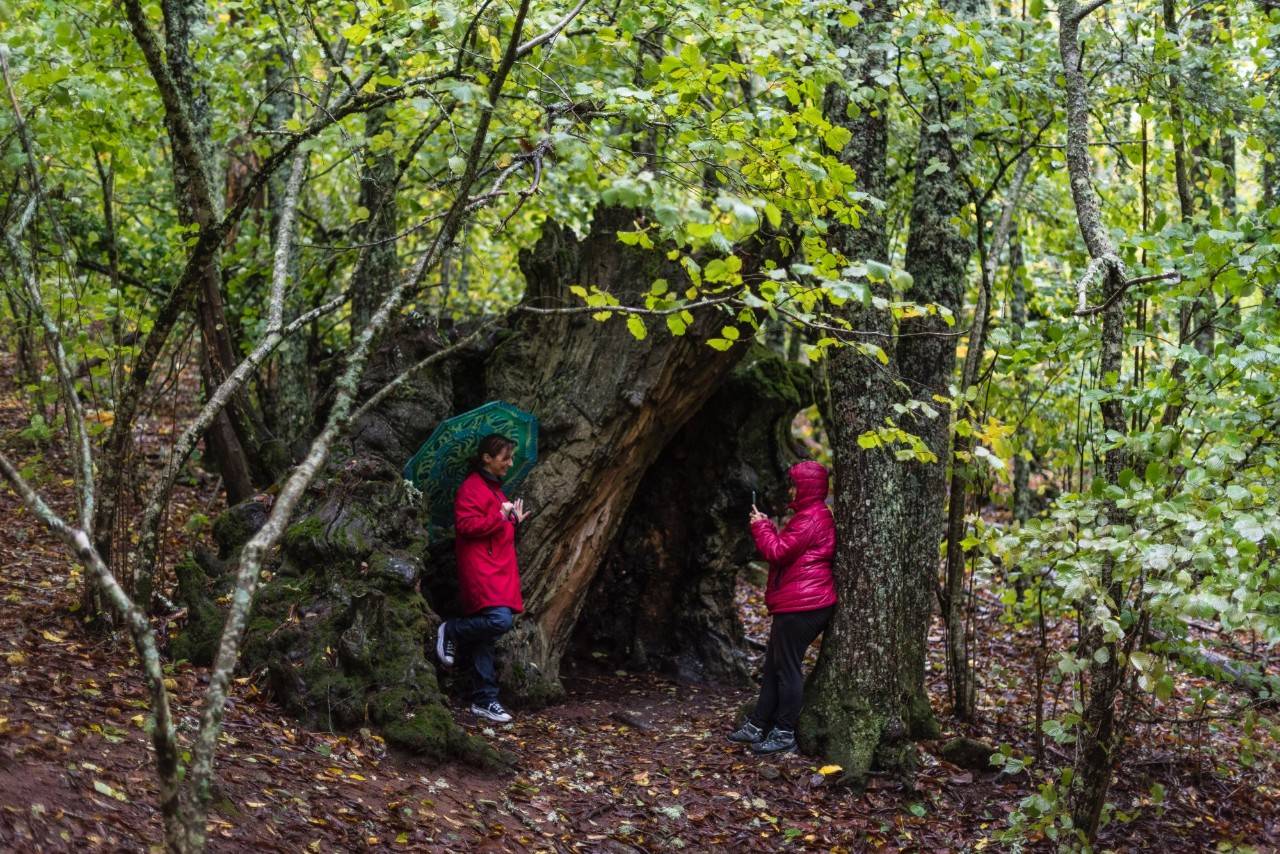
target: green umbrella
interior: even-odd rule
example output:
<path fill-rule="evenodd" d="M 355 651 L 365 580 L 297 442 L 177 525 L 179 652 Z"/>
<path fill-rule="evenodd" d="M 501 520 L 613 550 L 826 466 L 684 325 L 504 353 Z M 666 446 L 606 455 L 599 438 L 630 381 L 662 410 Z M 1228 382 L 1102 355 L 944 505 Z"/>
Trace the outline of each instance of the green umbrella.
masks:
<path fill-rule="evenodd" d="M 512 467 L 503 480 L 504 491 L 514 490 L 531 469 L 537 458 L 537 420 L 535 416 L 503 401 L 492 401 L 475 409 L 448 419 L 440 424 L 404 468 L 404 477 L 427 495 L 430 502 L 432 525 L 442 528 L 452 528 L 454 500 L 457 490 L 470 471 L 469 460 L 475 453 L 481 439 L 495 432 L 515 441 Z"/>

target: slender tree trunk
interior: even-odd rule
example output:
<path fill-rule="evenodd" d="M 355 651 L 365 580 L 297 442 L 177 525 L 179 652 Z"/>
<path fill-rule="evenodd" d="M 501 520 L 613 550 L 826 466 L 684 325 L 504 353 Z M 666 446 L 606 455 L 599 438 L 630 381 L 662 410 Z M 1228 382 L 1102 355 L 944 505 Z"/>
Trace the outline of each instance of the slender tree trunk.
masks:
<path fill-rule="evenodd" d="M 969 144 L 955 115 L 960 109 L 959 93 L 946 89 L 925 108 L 919 140 L 905 266 L 913 281 L 905 298 L 920 304 L 935 304 L 958 317 L 962 315 L 972 243 L 957 223 L 970 201 L 962 173 Z M 939 404 L 940 413 L 935 418 L 917 417 L 906 428 L 919 435 L 936 459 L 930 462 L 909 461 L 905 464 L 902 493 L 907 515 L 901 531 L 904 538 L 900 554 L 903 577 L 918 579 L 912 604 L 913 636 L 922 648 L 910 658 L 922 658 L 943 541 L 949 455 L 949 407 Z M 955 370 L 956 338 L 939 314 L 902 319 L 897 347 L 897 362 L 909 396 L 934 405 L 939 398 L 947 398 Z M 952 664 L 963 661 L 965 665 L 952 673 L 959 717 L 966 719 L 972 715 L 972 694 L 963 647 L 964 621 L 959 618 L 948 620 Z M 941 6 L 959 19 L 971 19 L 989 13 L 986 0 L 945 0 Z M 946 617 L 958 617 L 962 604 L 957 590 L 956 602 L 947 604 Z M 902 676 L 920 681 L 918 691 L 923 695 L 923 669 Z M 963 517 L 964 503 L 961 497 L 955 510 Z"/>
<path fill-rule="evenodd" d="M 1108 298 L 1103 311 L 1098 376 L 1122 376 L 1125 314 L 1127 301 L 1123 293 L 1126 272 L 1103 225 L 1098 200 L 1091 183 L 1092 166 L 1089 150 L 1089 88 L 1082 69 L 1082 55 L 1078 36 L 1080 22 L 1089 10 L 1074 0 L 1067 0 L 1060 7 L 1059 48 L 1065 80 L 1067 115 L 1067 161 L 1080 230 L 1095 265 L 1101 270 L 1102 291 Z M 1073 774 L 1066 797 L 1075 827 L 1089 844 L 1095 840 L 1111 780 L 1114 759 L 1123 735 L 1115 728 L 1115 703 L 1123 675 L 1116 642 L 1103 642 L 1100 628 L 1091 620 L 1081 639 L 1080 654 L 1090 662 L 1088 690 L 1081 722 L 1077 730 L 1077 748 Z M 1117 381 L 1100 403 L 1104 429 L 1122 437 L 1128 430 Z M 1127 449 L 1114 445 L 1105 452 L 1104 475 L 1108 484 L 1117 484 L 1121 473 L 1130 463 Z M 1101 567 L 1100 586 L 1118 607 L 1124 598 L 1114 575 L 1114 565 L 1109 557 Z M 1127 517 L 1111 500 L 1106 505 L 1106 517 L 1100 524 L 1123 525 Z"/>
<path fill-rule="evenodd" d="M 828 428 L 835 455 L 835 515 L 839 536 L 834 568 L 839 604 L 826 632 L 817 666 L 811 675 L 797 732 L 802 747 L 842 766 L 847 780 L 860 785 L 874 766 L 909 775 L 914 767 L 914 753 L 907 734 L 926 730 L 934 718 L 922 686 L 926 610 L 920 611 L 920 573 L 904 574 L 901 531 L 908 518 L 899 464 L 888 448 L 859 449 L 858 437 L 883 425 L 898 397 L 889 370 L 850 346 L 833 351 L 827 368 L 831 398 L 827 406 Z M 849 118 L 850 93 L 875 90 L 887 63 L 884 51 L 874 47 L 893 15 L 893 2 L 862 8 L 863 24 L 855 30 L 839 29 L 832 34 L 853 60 L 846 85 L 833 85 L 827 91 L 824 109 L 829 120 L 850 130 L 853 136 L 839 156 L 856 170 L 864 191 L 877 199 L 886 197 L 887 110 L 883 102 L 859 103 L 855 118 Z M 830 237 L 833 247 L 850 260 L 888 260 L 886 223 L 878 209 L 869 205 L 858 228 L 833 227 Z M 851 301 L 845 310 L 853 328 L 867 332 L 853 339 L 881 347 L 894 328 L 890 312 Z M 887 284 L 867 284 L 887 293 Z M 936 550 L 929 577 L 936 567 Z"/>
<path fill-rule="evenodd" d="M 971 430 L 956 430 L 948 452 L 952 459 L 946 521 L 945 585 L 942 604 L 947 633 L 948 669 L 954 714 L 961 720 L 974 720 L 976 708 L 976 687 L 970 655 L 971 598 L 966 591 L 966 560 L 962 543 L 966 529 L 972 472 L 971 459 L 975 421 L 972 408 L 968 404 L 968 390 L 975 386 L 987 338 L 992 287 L 1000 257 L 1012 226 L 1013 217 L 1031 161 L 1024 156 L 1017 168 L 989 246 L 985 242 L 985 217 L 980 205 L 975 215 L 981 262 L 981 280 L 965 357 L 957 389 L 960 409 L 955 418 L 968 420 Z"/>
<path fill-rule="evenodd" d="M 1175 176 L 1181 221 L 1189 227 L 1197 209 L 1208 211 L 1210 205 L 1207 162 L 1209 151 L 1207 141 L 1199 141 L 1187 152 L 1186 129 L 1179 79 L 1182 73 L 1180 69 L 1169 76 L 1169 110 L 1174 132 Z M 1213 349 L 1213 299 L 1211 289 L 1208 298 L 1199 297 L 1179 308 L 1179 343 L 1192 342 L 1200 352 L 1209 355 Z M 1175 0 L 1162 0 L 1164 26 L 1170 40 L 1176 43 L 1180 39 Z M 1192 40 L 1203 38 L 1208 28 L 1199 15 L 1193 14 Z M 1179 380 L 1187 367 L 1180 359 L 1172 369 Z"/>
<path fill-rule="evenodd" d="M 1020 343 L 1025 332 L 1027 321 L 1027 294 L 1023 252 L 1019 231 L 1016 227 L 1011 236 L 1009 260 L 1011 332 L 1014 343 Z M 1019 452 L 1014 455 L 1012 485 L 1012 511 L 1015 522 L 1024 522 L 1031 517 L 1029 482 L 1030 464 L 1022 452 L 1025 448 L 1019 448 Z"/>
<path fill-rule="evenodd" d="M 397 182 L 397 165 L 393 147 L 388 143 L 378 151 L 372 148 L 381 142 L 375 140 L 382 134 L 391 135 L 392 129 L 387 107 L 380 107 L 367 113 L 365 134 L 371 148 L 365 153 L 360 182 L 359 202 L 369 213 L 370 219 L 362 233 L 364 242 L 378 242 L 368 250 L 363 263 L 351 281 L 352 327 L 362 327 L 392 287 L 399 271 L 394 239 L 397 220 L 394 188 Z"/>
<path fill-rule="evenodd" d="M 275 474 L 283 464 L 293 460 L 294 451 L 313 434 L 314 373 L 309 362 L 307 336 L 291 336 L 282 341 L 266 373 L 263 415 L 273 437 L 270 444 L 283 453 L 267 455 L 278 459 L 264 460 L 265 467 Z M 283 52 L 289 48 L 284 46 L 271 49 L 266 70 L 268 127 L 274 130 L 282 129 L 286 121 L 294 114 L 295 100 L 285 76 L 289 66 Z M 297 279 L 297 248 L 290 252 L 288 276 L 291 286 L 287 291 L 283 321 L 286 325 L 307 311 L 301 284 Z M 270 235 L 277 240 L 279 225 L 286 200 L 287 176 L 278 170 L 268 183 L 268 203 L 270 211 Z"/>

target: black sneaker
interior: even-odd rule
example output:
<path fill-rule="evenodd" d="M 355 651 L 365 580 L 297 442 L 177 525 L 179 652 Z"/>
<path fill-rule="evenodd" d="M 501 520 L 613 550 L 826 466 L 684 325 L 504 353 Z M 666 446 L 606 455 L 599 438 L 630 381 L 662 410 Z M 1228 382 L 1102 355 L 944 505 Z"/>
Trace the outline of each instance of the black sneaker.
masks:
<path fill-rule="evenodd" d="M 747 744 L 754 744 L 759 743 L 763 739 L 765 735 L 764 731 L 748 719 L 736 730 L 728 735 L 727 739 L 732 742 Z"/>
<path fill-rule="evenodd" d="M 781 753 L 793 751 L 796 747 L 794 732 L 773 728 L 766 738 L 752 745 L 752 751 L 760 755 Z"/>
<path fill-rule="evenodd" d="M 446 630 L 446 623 L 442 622 L 437 630 L 436 649 L 437 659 L 447 668 L 452 668 L 455 662 L 456 646 L 455 642 L 447 637 Z"/>
<path fill-rule="evenodd" d="M 471 713 L 499 723 L 506 723 L 512 721 L 512 716 L 496 701 L 492 701 L 486 705 L 472 704 L 470 708 Z"/>

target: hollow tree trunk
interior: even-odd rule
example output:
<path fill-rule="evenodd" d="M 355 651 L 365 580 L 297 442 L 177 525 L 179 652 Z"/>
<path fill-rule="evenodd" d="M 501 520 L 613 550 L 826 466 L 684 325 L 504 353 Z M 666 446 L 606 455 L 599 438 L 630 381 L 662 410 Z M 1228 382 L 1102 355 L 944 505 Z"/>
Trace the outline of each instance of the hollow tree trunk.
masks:
<path fill-rule="evenodd" d="M 656 333 L 637 341 L 619 319 L 601 324 L 585 314 L 525 315 L 515 322 L 515 333 L 498 347 L 487 366 L 487 387 L 492 395 L 534 412 L 542 422 L 538 465 L 522 492 L 534 515 L 522 528 L 518 548 L 526 613 L 504 643 L 509 652 L 502 678 L 513 698 L 536 703 L 559 695 L 559 664 L 597 569 L 617 533 L 642 478 L 675 433 L 698 410 L 741 356 L 741 344 L 721 353 L 705 345 L 709 333 L 726 323 L 726 315 L 704 309 L 682 337 Z M 566 228 L 548 224 L 535 248 L 520 254 L 527 285 L 522 305 L 547 307 L 571 304 L 570 285 L 597 285 L 626 304 L 634 304 L 657 277 L 681 282 L 684 272 L 661 253 L 622 245 L 615 232 L 634 229 L 635 212 L 618 208 L 597 209 L 590 233 L 580 241 Z M 745 257 L 743 270 L 752 270 L 759 261 Z"/>
<path fill-rule="evenodd" d="M 574 634 L 574 644 L 584 652 L 606 653 L 619 665 L 672 672 L 685 681 L 743 681 L 749 674 L 742 630 L 735 604 L 736 576 L 756 555 L 746 522 L 754 490 L 761 507 L 782 509 L 786 502 L 786 468 L 799 458 L 789 431 L 794 415 L 811 401 L 809 370 L 761 347 L 754 347 L 710 400 L 672 439 L 642 481 L 618 537 L 606 555 Z"/>
<path fill-rule="evenodd" d="M 837 549 L 834 571 L 839 603 L 825 636 L 818 662 L 809 682 L 798 730 L 801 747 L 841 765 L 849 782 L 861 783 L 874 765 L 908 774 L 914 760 L 907 733 L 926 730 L 933 717 L 922 688 L 923 656 L 919 573 L 904 574 L 901 533 L 908 520 L 899 465 L 889 448 L 859 449 L 858 437 L 883 425 L 898 397 L 891 379 L 893 354 L 886 369 L 848 346 L 832 353 L 828 369 L 831 397 L 828 407 L 828 428 L 835 454 Z M 873 89 L 885 66 L 884 51 L 871 47 L 893 14 L 894 3 L 865 8 L 859 29 L 836 31 L 835 37 L 862 64 L 850 70 L 847 86 L 835 85 L 826 92 L 825 115 L 853 132 L 840 157 L 856 169 L 865 192 L 884 199 L 886 191 L 887 112 L 864 107 L 855 118 L 848 118 L 849 93 L 864 86 Z M 886 223 L 876 208 L 867 209 L 858 228 L 835 227 L 830 235 L 835 248 L 848 258 L 886 261 L 888 254 Z M 887 311 L 851 303 L 847 315 L 860 341 L 881 346 L 892 333 L 894 321 Z"/>

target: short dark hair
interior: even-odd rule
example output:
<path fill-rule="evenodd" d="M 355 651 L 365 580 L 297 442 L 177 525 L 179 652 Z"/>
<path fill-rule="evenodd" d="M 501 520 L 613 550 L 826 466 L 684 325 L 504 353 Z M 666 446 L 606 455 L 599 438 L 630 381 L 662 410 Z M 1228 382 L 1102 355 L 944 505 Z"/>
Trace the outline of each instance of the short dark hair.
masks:
<path fill-rule="evenodd" d="M 470 466 L 473 471 L 480 471 L 483 466 L 483 459 L 486 455 L 495 458 L 499 457 L 506 450 L 516 448 L 516 442 L 508 437 L 501 434 L 494 433 L 486 436 L 479 441 L 475 454 L 470 458 Z"/>

